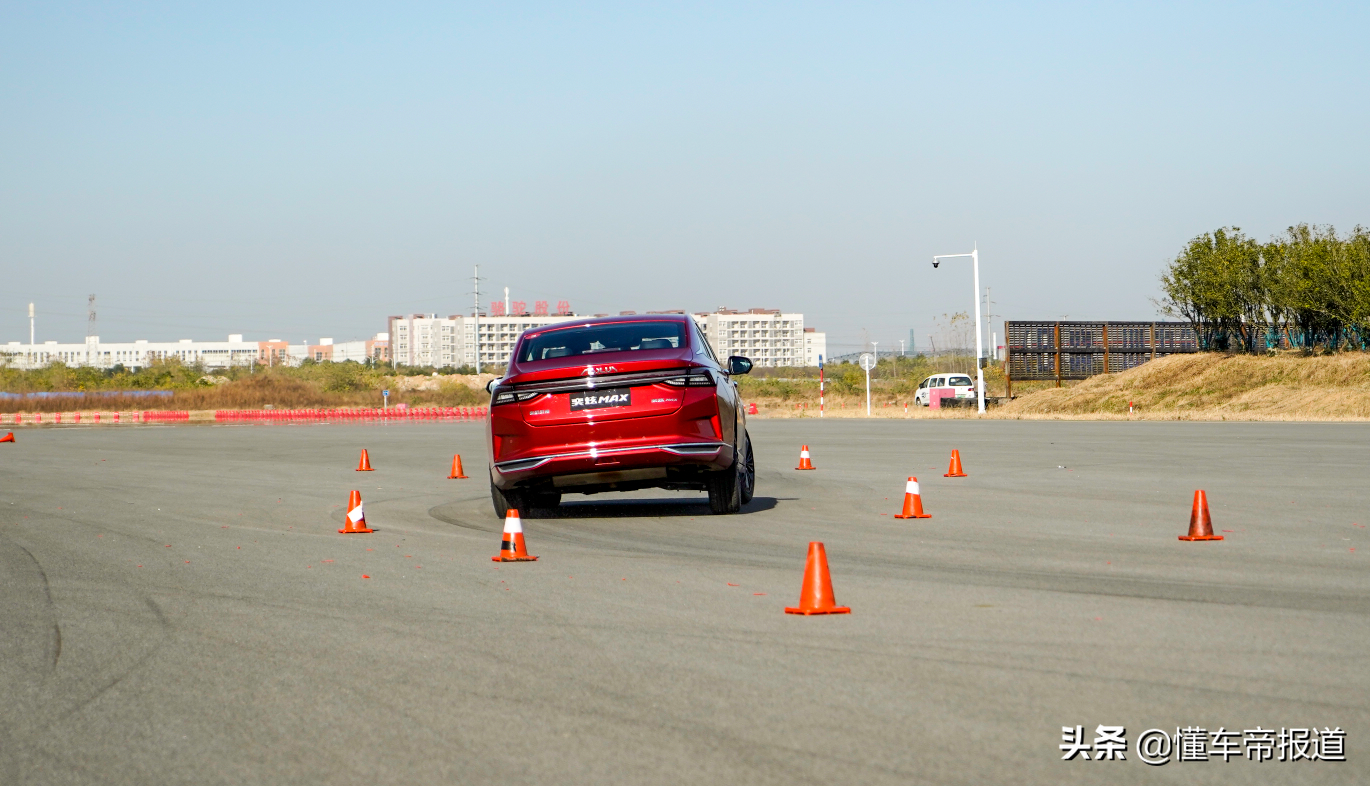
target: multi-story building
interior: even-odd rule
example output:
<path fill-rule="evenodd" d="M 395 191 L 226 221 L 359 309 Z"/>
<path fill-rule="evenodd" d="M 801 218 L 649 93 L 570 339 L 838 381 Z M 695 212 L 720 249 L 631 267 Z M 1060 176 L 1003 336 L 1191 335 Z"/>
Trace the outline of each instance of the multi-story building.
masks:
<path fill-rule="evenodd" d="M 475 323 L 479 323 L 481 368 L 505 366 L 518 337 L 525 330 L 575 319 L 575 314 L 537 315 L 525 314 L 480 316 L 478 320 L 462 315 L 441 316 L 418 314 L 390 317 L 389 324 L 396 364 L 437 368 L 473 366 L 475 362 Z M 818 366 L 820 356 L 826 354 L 826 334 L 804 327 L 802 314 L 760 308 L 742 312 L 721 309 L 717 312 L 693 315 L 715 350 L 723 356 L 742 355 L 751 358 L 756 366 Z M 680 311 L 646 313 L 685 313 Z"/>
<path fill-rule="evenodd" d="M 713 313 L 698 313 L 693 316 L 717 353 L 724 357 L 735 355 L 749 357 L 757 367 L 786 367 L 818 365 L 818 356 L 826 351 L 826 334 L 804 327 L 804 316 L 799 313 L 783 313 L 779 310 L 754 308 L 744 312 L 723 308 Z"/>
<path fill-rule="evenodd" d="M 207 369 L 252 365 L 297 365 L 307 359 L 319 362 L 366 361 L 438 368 L 475 366 L 477 344 L 481 369 L 504 367 L 519 335 L 526 330 L 579 318 L 564 307 L 559 314 L 531 313 L 439 317 L 433 313 L 389 317 L 389 330 L 366 340 L 337 342 L 325 337 L 316 344 L 293 344 L 277 339 L 258 342 L 244 342 L 242 334 L 233 334 L 224 342 L 199 342 L 188 339 L 172 342 L 103 343 L 95 336 L 86 342 L 64 344 L 53 341 L 35 345 L 12 342 L 0 347 L 0 362 L 22 369 L 40 368 L 56 361 L 75 366 L 140 368 L 154 361 L 174 358 L 188 365 L 200 363 Z M 815 366 L 826 353 L 825 334 L 804 326 L 803 314 L 760 308 L 744 312 L 722 309 L 714 313 L 694 314 L 694 318 L 718 354 L 749 356 L 758 367 Z"/>
<path fill-rule="evenodd" d="M 806 327 L 803 334 L 804 346 L 804 365 L 812 367 L 820 365 L 826 361 L 826 334 L 822 332 L 817 332 L 815 328 Z"/>
<path fill-rule="evenodd" d="M 90 337 L 85 343 L 61 343 L 53 341 L 32 345 L 12 341 L 0 348 L 0 359 L 19 369 L 37 369 L 58 361 L 69 366 L 87 366 L 105 369 L 121 366 L 132 369 L 140 368 L 160 360 L 175 359 L 186 365 L 201 364 L 208 370 L 251 365 L 296 365 L 307 357 L 319 360 L 389 361 L 388 337 L 381 334 L 370 340 L 336 344 L 330 339 L 321 339 L 318 345 L 292 345 L 278 339 L 259 342 L 244 341 L 242 334 L 231 334 L 225 342 L 203 342 L 185 339 L 174 342 L 150 342 L 146 340 L 119 343 L 101 342 L 99 337 Z"/>
<path fill-rule="evenodd" d="M 371 361 L 378 363 L 390 363 L 388 333 L 378 333 L 373 339 L 336 342 L 331 338 L 320 338 L 318 345 L 305 345 L 299 355 L 320 362 L 326 361 L 337 362 L 353 361 L 360 363 Z M 290 348 L 292 353 L 299 352 L 294 348 Z"/>
<path fill-rule="evenodd" d="M 249 366 L 257 362 L 263 351 L 260 342 L 245 342 L 241 334 L 231 334 L 225 342 L 198 342 L 185 338 L 176 342 L 151 342 L 144 340 L 121 343 L 107 343 L 94 336 L 81 343 L 63 343 L 48 341 L 42 344 L 28 345 L 13 341 L 0 348 L 0 354 L 6 355 L 13 367 L 24 369 L 42 368 L 56 361 L 70 366 L 90 366 L 107 369 L 119 365 L 129 368 L 138 368 L 158 360 L 176 359 L 185 364 L 201 363 L 207 368 L 224 368 L 232 366 Z"/>
<path fill-rule="evenodd" d="M 389 317 L 389 335 L 392 340 L 394 363 L 438 368 L 472 366 L 476 364 L 476 330 L 479 326 L 480 368 L 505 366 L 519 335 L 525 330 L 575 319 L 576 314 L 533 315 L 525 314 L 471 317 L 460 315 L 441 316 L 418 314 Z"/>

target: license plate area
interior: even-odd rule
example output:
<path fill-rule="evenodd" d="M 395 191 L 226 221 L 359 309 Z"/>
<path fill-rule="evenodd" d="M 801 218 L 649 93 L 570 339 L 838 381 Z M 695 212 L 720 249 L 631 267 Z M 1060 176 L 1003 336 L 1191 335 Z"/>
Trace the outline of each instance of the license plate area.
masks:
<path fill-rule="evenodd" d="M 569 409 L 573 412 L 587 410 L 602 409 L 631 406 L 632 402 L 631 388 L 619 388 L 597 389 L 568 393 Z"/>

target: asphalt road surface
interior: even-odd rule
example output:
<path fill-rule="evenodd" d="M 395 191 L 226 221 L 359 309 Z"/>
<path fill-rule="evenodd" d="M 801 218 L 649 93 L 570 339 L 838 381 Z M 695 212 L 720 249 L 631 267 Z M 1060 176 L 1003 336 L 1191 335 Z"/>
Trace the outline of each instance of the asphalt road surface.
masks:
<path fill-rule="evenodd" d="M 1370 783 L 1370 494 L 1366 484 L 1370 429 L 1360 424 L 807 421 L 753 421 L 758 497 L 738 516 L 710 516 L 702 494 L 654 492 L 569 498 L 558 516 L 524 520 L 534 564 L 493 564 L 502 523 L 491 513 L 478 424 L 52 428 L 21 430 L 0 458 L 0 784 L 641 784 Z M 1192 726 L 1228 730 L 1341 727 L 1347 762 L 1216 760 L 1147 766 L 1133 749 L 1142 731 Z M 853 608 L 849 616 L 797 617 L 782 612 L 797 601 L 808 542 L 825 541 L 838 602 Z M 1126 727 L 1127 760 L 1062 761 L 1062 727 L 1081 725 L 1088 744 L 1101 724 Z M 1183 543 L 1194 489 L 1205 488 L 1222 542 Z M 361 489 L 373 535 L 338 535 L 349 490 Z M 896 521 L 906 476 L 919 475 L 930 520 Z M 969 478 L 944 479 L 950 449 L 959 447 Z M 471 481 L 446 480 L 454 452 L 462 452 Z M 801 442 L 810 445 L 817 472 L 794 472 Z M 377 471 L 353 471 L 363 446 Z"/>

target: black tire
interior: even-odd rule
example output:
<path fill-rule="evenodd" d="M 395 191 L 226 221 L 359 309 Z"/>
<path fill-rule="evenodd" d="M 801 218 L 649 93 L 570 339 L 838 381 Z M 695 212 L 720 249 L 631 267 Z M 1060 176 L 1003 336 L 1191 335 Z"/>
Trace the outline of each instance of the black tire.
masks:
<path fill-rule="evenodd" d="M 713 514 L 733 514 L 739 512 L 743 504 L 750 499 L 754 484 L 754 461 L 751 457 L 750 442 L 744 431 L 740 442 L 741 448 L 735 448 L 733 465 L 726 469 L 713 473 L 708 482 L 708 489 L 710 509 Z M 747 498 L 743 500 L 744 488 Z"/>
<path fill-rule="evenodd" d="M 521 516 L 527 512 L 526 501 L 523 495 L 513 490 L 505 491 L 498 488 L 491 480 L 491 498 L 496 517 L 503 520 L 506 516 L 509 509 L 518 510 Z"/>
<path fill-rule="evenodd" d="M 740 490 L 740 502 L 743 506 L 752 500 L 755 488 L 755 465 L 754 454 L 749 436 L 744 430 L 743 437 L 743 458 L 740 470 L 739 480 Z"/>

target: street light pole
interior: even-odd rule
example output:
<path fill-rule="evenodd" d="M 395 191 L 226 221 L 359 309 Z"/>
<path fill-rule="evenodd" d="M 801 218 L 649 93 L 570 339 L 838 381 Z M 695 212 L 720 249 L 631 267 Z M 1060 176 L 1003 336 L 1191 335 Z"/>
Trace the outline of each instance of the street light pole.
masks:
<path fill-rule="evenodd" d="M 874 355 L 874 364 L 872 368 L 878 368 L 878 341 L 871 342 Z M 869 372 L 867 375 L 867 394 L 868 416 L 870 415 L 870 404 L 869 381 Z"/>
<path fill-rule="evenodd" d="M 985 410 L 984 398 L 983 355 L 981 304 L 978 265 L 978 245 L 969 253 L 946 255 L 938 255 L 933 257 L 933 267 L 937 268 L 941 259 L 964 257 L 971 257 L 973 265 L 973 283 L 974 289 L 976 348 L 976 363 L 978 411 L 983 414 Z"/>
<path fill-rule="evenodd" d="M 867 416 L 871 417 L 870 386 L 870 373 L 876 364 L 876 360 L 870 353 L 863 353 L 859 360 L 860 366 L 865 373 L 866 379 Z"/>

